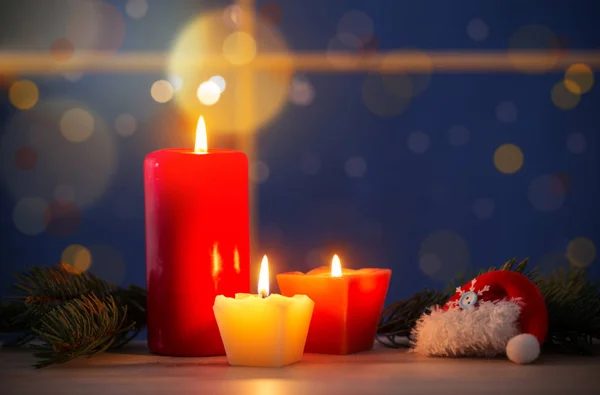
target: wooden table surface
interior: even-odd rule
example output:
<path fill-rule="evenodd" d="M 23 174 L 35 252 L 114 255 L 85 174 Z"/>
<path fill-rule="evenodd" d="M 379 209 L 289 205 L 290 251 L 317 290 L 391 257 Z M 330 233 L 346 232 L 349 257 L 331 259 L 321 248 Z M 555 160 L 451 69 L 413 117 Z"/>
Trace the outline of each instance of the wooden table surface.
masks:
<path fill-rule="evenodd" d="M 405 351 L 375 347 L 372 351 L 346 356 L 338 356 L 306 354 L 301 362 L 280 369 L 230 367 L 224 357 L 198 358 L 161 357 L 149 354 L 144 343 L 136 342 L 120 351 L 38 370 L 31 368 L 34 360 L 30 352 L 25 349 L 0 351 L 0 392 L 5 395 L 60 395 L 165 394 L 172 395 L 266 395 L 409 394 L 413 395 L 426 394 L 452 394 L 569 395 L 600 394 L 600 357 L 587 357 L 556 355 L 544 355 L 536 365 L 518 366 L 505 359 L 446 359 L 421 357 Z"/>

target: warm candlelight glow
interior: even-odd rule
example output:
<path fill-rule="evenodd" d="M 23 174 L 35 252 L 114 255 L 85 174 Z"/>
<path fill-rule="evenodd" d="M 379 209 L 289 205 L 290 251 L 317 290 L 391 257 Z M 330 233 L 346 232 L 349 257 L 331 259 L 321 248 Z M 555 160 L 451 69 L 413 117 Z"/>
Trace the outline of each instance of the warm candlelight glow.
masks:
<path fill-rule="evenodd" d="M 258 284 L 258 292 L 261 297 L 267 297 L 269 294 L 269 280 L 268 259 L 266 255 L 262 259 L 261 265 Z"/>
<path fill-rule="evenodd" d="M 208 147 L 207 146 L 207 140 L 206 127 L 205 122 L 203 116 L 200 116 L 197 125 L 196 135 L 195 146 L 194 152 L 199 153 L 203 153 L 207 152 Z"/>
<path fill-rule="evenodd" d="M 331 274 L 332 277 L 342 277 L 342 274 L 341 263 L 339 258 L 336 253 L 332 259 Z"/>

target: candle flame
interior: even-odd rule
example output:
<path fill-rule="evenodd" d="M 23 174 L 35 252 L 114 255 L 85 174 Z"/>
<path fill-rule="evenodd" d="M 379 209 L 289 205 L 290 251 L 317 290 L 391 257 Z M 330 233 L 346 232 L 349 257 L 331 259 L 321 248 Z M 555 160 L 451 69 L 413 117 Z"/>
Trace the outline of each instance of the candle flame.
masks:
<path fill-rule="evenodd" d="M 203 116 L 200 116 L 197 125 L 194 153 L 206 153 L 208 148 L 207 144 L 207 140 L 206 127 L 205 122 Z"/>
<path fill-rule="evenodd" d="M 333 277 L 342 277 L 342 273 L 341 264 L 340 260 L 337 254 L 332 258 L 331 275 Z"/>
<path fill-rule="evenodd" d="M 267 297 L 269 294 L 269 280 L 268 259 L 265 254 L 261 263 L 259 278 L 258 285 L 258 292 L 261 297 Z"/>

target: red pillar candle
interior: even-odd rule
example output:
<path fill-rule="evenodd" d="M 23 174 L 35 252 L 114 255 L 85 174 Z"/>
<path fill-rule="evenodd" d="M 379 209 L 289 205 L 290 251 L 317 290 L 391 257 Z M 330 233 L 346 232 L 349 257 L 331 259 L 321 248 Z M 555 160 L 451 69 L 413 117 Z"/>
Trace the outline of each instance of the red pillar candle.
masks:
<path fill-rule="evenodd" d="M 323 267 L 311 271 L 305 274 L 298 272 L 293 272 L 276 275 L 282 296 L 301 294 L 307 295 L 315 304 L 305 348 L 306 353 L 349 354 L 372 349 L 391 275 L 391 270 L 368 268 L 358 270 L 342 269 L 336 254 L 331 268 Z"/>
<path fill-rule="evenodd" d="M 199 118 L 195 150 L 167 149 L 150 153 L 145 160 L 145 191 L 148 347 L 156 354 L 179 356 L 199 356 L 224 355 L 225 352 L 213 311 L 214 300 L 217 295 L 232 297 L 237 293 L 249 293 L 249 229 L 248 164 L 246 155 L 238 151 L 207 149 L 204 120 Z"/>

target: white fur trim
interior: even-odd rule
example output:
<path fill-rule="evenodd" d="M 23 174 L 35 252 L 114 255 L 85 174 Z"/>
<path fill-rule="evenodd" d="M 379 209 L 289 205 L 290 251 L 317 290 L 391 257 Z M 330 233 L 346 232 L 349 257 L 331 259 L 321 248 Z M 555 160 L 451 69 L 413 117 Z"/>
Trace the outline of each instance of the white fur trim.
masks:
<path fill-rule="evenodd" d="M 540 344 L 536 337 L 528 333 L 524 333 L 516 336 L 509 340 L 506 347 L 506 356 L 512 361 L 518 364 L 527 364 L 532 362 L 537 359 L 540 354 Z"/>
<path fill-rule="evenodd" d="M 429 356 L 484 356 L 489 357 L 505 353 L 507 344 L 509 340 L 519 334 L 518 319 L 522 308 L 514 301 L 503 300 L 494 302 L 481 302 L 478 306 L 464 310 L 459 308 L 455 308 L 445 311 L 436 306 L 432 310 L 430 315 L 424 314 L 417 322 L 412 332 L 413 346 L 413 352 Z"/>

